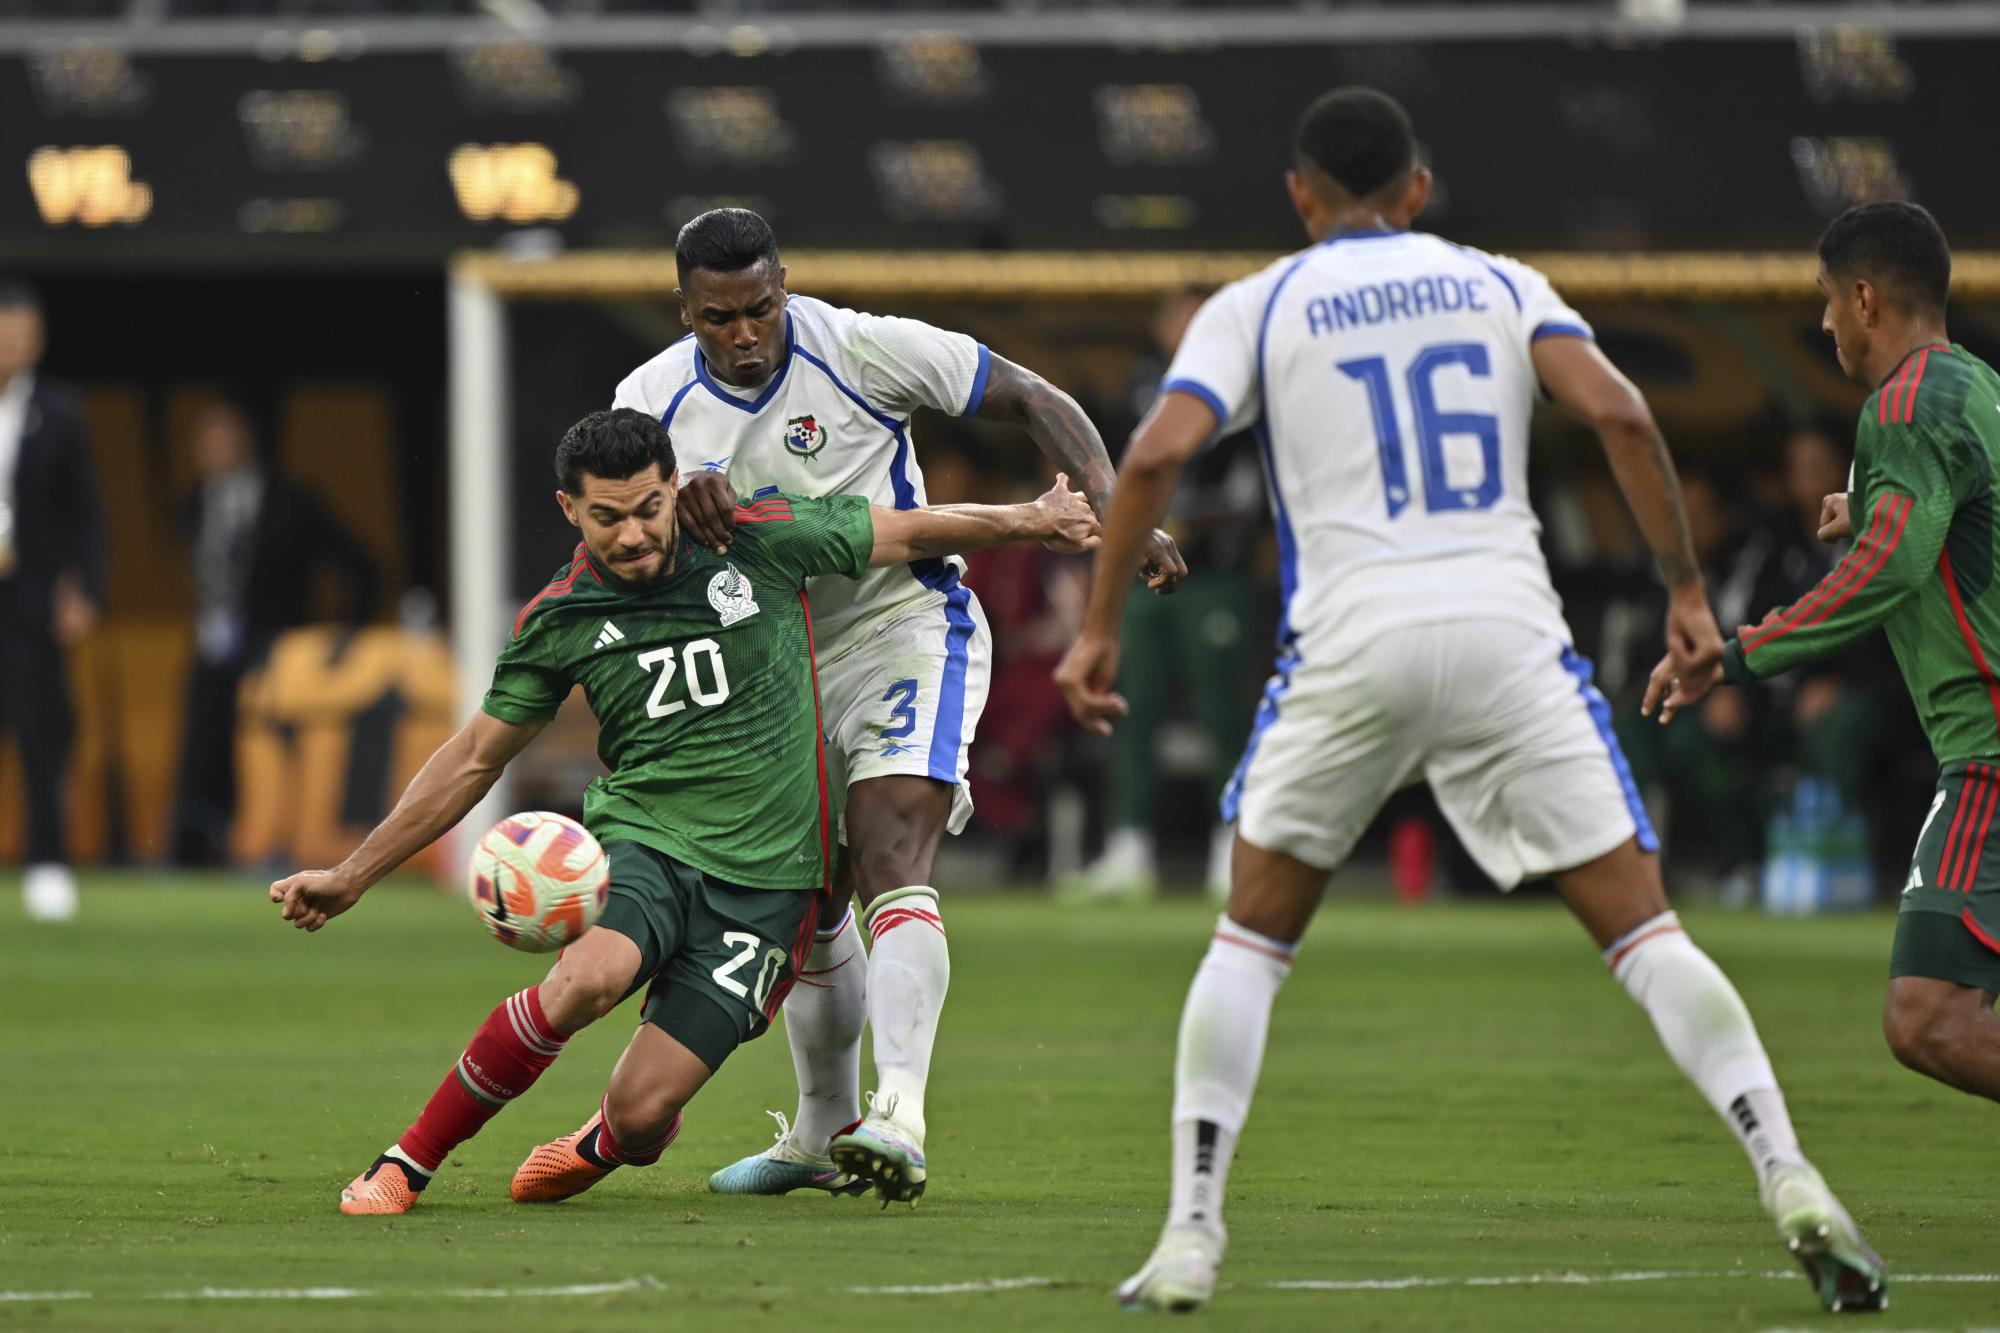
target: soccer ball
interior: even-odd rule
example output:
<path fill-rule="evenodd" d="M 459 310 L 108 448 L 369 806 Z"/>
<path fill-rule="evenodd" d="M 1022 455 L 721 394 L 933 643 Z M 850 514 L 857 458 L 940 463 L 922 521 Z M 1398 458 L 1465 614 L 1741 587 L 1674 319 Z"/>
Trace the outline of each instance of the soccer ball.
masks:
<path fill-rule="evenodd" d="M 472 855 L 468 879 L 469 896 L 477 917 L 498 940 L 514 949 L 537 953 L 557 950 L 573 942 L 598 921 L 608 899 L 608 857 L 598 840 L 577 822 L 557 813 L 533 810 L 504 817 L 481 837 Z"/>

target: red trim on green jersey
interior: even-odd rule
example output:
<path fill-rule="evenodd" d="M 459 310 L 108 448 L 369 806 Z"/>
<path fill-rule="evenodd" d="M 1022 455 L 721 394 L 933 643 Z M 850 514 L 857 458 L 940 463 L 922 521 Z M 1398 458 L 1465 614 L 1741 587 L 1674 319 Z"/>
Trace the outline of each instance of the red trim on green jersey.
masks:
<path fill-rule="evenodd" d="M 1915 405 L 1931 349 L 1927 347 L 1918 352 L 1913 361 L 1913 368 L 1907 379 L 1898 404 L 1891 414 L 1892 420 L 1906 424 L 1913 421 Z"/>
<path fill-rule="evenodd" d="M 2000 802 L 2000 783 L 1996 783 L 1989 778 L 1982 786 L 1977 821 L 1977 830 L 1960 850 L 1960 864 L 1945 882 L 1944 886 L 1969 894 L 1976 882 L 1985 842 L 1992 823 L 1996 802 Z"/>
<path fill-rule="evenodd" d="M 1970 623 L 1947 548 L 1940 552 L 1939 568 L 1951 608 L 1970 657 L 1986 688 L 1996 721 L 1996 730 L 2000 732 L 2000 685 L 1984 654 Z"/>
<path fill-rule="evenodd" d="M 579 576 L 587 570 L 602 585 L 602 581 L 588 557 L 587 547 L 580 542 L 573 553 L 571 566 L 565 575 L 547 585 L 522 608 L 514 624 L 513 635 L 518 636 L 527 618 L 544 599 L 566 595 L 572 591 Z"/>
<path fill-rule="evenodd" d="M 777 521 L 792 521 L 793 513 L 789 502 L 781 496 L 775 496 L 763 501 L 738 506 L 736 517 L 738 523 L 747 523 Z"/>
<path fill-rule="evenodd" d="M 1900 541 L 1913 503 L 1907 495 L 1886 494 L 1877 501 L 1868 532 L 1835 570 L 1820 585 L 1781 616 L 1770 617 L 1739 640 L 1747 655 L 1794 631 L 1823 622 L 1869 582 L 1890 558 Z"/>
<path fill-rule="evenodd" d="M 1979 942 L 1995 952 L 2000 954 L 2000 941 L 1981 928 L 1968 907 L 1961 911 L 1961 920 Z"/>
<path fill-rule="evenodd" d="M 1952 349 L 1949 343 L 1933 343 L 1911 351 L 1882 387 L 1878 401 L 1878 424 L 1909 424 L 1913 422 L 1915 407 L 1929 353 L 1935 350 L 1951 355 Z"/>
<path fill-rule="evenodd" d="M 813 689 L 818 790 L 820 797 L 819 815 L 822 853 L 822 890 L 831 894 L 834 875 L 829 784 L 826 754 L 826 740 L 821 713 L 821 704 L 810 607 L 807 595 L 802 588 L 798 594 L 804 616 L 808 646 L 808 659 Z"/>
<path fill-rule="evenodd" d="M 1879 500 L 1872 520 L 1861 541 L 1820 583 L 1791 607 L 1774 609 L 1764 621 L 1739 633 L 1739 641 L 1746 654 L 1763 644 L 1763 636 L 1775 637 L 1774 632 L 1797 622 L 1815 606 L 1849 580 L 1864 562 L 1861 551 L 1878 538 L 1886 522 L 1885 505 Z"/>
<path fill-rule="evenodd" d="M 1907 357 L 1878 392 L 1878 424 L 1887 424 L 1890 419 L 1890 405 L 1895 399 L 1910 372 L 1912 362 Z"/>

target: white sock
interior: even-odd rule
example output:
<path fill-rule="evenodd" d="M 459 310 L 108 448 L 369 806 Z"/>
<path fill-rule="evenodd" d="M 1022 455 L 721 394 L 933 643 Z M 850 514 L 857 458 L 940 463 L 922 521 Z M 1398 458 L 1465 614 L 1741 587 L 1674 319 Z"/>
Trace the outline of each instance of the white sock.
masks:
<path fill-rule="evenodd" d="M 894 1098 L 896 1118 L 920 1138 L 925 1133 L 924 1102 L 931 1056 L 950 975 L 949 949 L 939 913 L 935 888 L 911 885 L 880 896 L 871 906 L 866 920 L 874 946 L 869 961 L 868 1006 L 878 1072 L 877 1105 Z"/>
<path fill-rule="evenodd" d="M 1167 1226 L 1195 1226 L 1221 1239 L 1223 1193 L 1237 1137 L 1245 1122 L 1263 1058 L 1273 1001 L 1290 970 L 1296 946 L 1239 927 L 1225 916 L 1219 918 L 1216 933 L 1189 990 L 1179 1033 L 1173 1124 L 1172 1186 Z"/>
<path fill-rule="evenodd" d="M 867 1017 L 867 953 L 850 907 L 831 929 L 820 931 L 782 1011 L 800 1096 L 792 1132 L 799 1147 L 823 1156 L 832 1137 L 860 1119 L 858 1090 L 861 1034 Z"/>
<path fill-rule="evenodd" d="M 1671 910 L 1640 924 L 1603 951 L 1613 975 L 1647 1012 L 1670 1055 L 1739 1138 L 1764 1187 L 1776 1168 L 1804 1161 L 1773 1071 L 1750 1016 L 1734 986 L 1708 956 L 1689 939 Z"/>

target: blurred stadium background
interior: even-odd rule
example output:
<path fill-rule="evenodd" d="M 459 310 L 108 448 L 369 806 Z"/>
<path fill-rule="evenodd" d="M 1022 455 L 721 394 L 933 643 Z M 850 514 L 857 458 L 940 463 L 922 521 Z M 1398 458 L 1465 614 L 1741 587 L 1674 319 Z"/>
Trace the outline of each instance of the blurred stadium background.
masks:
<path fill-rule="evenodd" d="M 966 330 L 1081 398 L 1117 454 L 1195 297 L 1299 242 L 1279 184 L 1291 119 L 1309 95 L 1346 81 L 1380 85 L 1410 107 L 1442 184 L 1428 226 L 1544 265 L 1651 399 L 1683 464 L 1698 543 L 1726 626 L 1803 591 L 1830 561 L 1810 536 L 1820 494 L 1843 485 L 1858 389 L 1843 381 L 1819 327 L 1810 249 L 1824 220 L 1861 199 L 1911 196 L 1935 210 L 1960 255 L 1953 333 L 1990 360 L 2000 345 L 1999 164 L 1982 162 L 2000 8 L 1982 3 L 1316 3 L 1297 5 L 801 0 L 0 0 L 0 266 L 38 289 L 49 336 L 42 374 L 79 392 L 101 505 L 102 615 L 66 659 L 77 725 L 64 820 L 80 865 L 321 865 L 343 854 L 475 699 L 515 609 L 569 550 L 546 471 L 559 432 L 679 331 L 669 247 L 680 222 L 721 202 L 763 211 L 789 253 L 793 290 Z M 1658 642 L 1658 586 L 1589 437 L 1550 416 L 1538 429 L 1536 483 L 1549 552 L 1581 649 L 1595 658 L 1682 882 L 1782 907 L 1868 902 L 1891 892 L 1930 789 L 1930 755 L 1880 646 L 1782 690 L 1717 696 L 1696 719 L 1662 735 L 1636 725 L 1636 691 Z M 1079 607 L 1081 568 L 1037 551 L 980 560 L 973 577 L 996 626 L 999 673 L 973 761 L 980 820 L 940 882 L 1051 884 L 1088 867 L 1104 847 L 1155 843 L 1161 879 L 1203 881 L 1213 804 L 1268 664 L 1275 564 L 1254 453 L 1233 441 L 1202 466 L 1176 509 L 1200 587 L 1146 628 L 1157 724 L 1121 753 L 1078 736 L 1046 678 Z M 1005 429 L 936 418 L 916 427 L 934 501 L 1038 489 L 1041 460 Z M 1410 893 L 1487 891 L 1420 793 L 1394 802 L 1365 848 L 1371 879 Z M 580 708 L 524 757 L 507 801 L 573 811 L 596 760 Z M 248 456 L 284 480 L 284 531 L 202 537 Z M 21 767 L 0 767 L 0 863 L 24 854 Z M 233 575 L 251 550 L 277 587 Z"/>

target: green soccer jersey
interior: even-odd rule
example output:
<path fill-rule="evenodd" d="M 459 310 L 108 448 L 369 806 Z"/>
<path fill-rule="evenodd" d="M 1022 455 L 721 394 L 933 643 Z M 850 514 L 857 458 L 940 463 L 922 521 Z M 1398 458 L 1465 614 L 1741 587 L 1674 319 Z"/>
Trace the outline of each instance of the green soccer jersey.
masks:
<path fill-rule="evenodd" d="M 2000 375 L 1959 345 L 1939 343 L 1913 351 L 1864 404 L 1857 433 L 1849 512 L 1858 538 L 1846 557 L 1805 597 L 1740 630 L 1725 651 L 1725 677 L 1735 681 L 1770 676 L 1833 653 L 1876 626 L 1883 626 L 1939 763 L 2000 758 L 2000 588 L 1996 588 L 1994 474 L 2000 459 Z"/>
<path fill-rule="evenodd" d="M 856 579 L 867 569 L 874 533 L 867 500 L 853 495 L 811 499 L 774 494 L 738 508 L 734 542 L 725 557 L 680 537 L 673 571 L 651 586 L 633 589 L 605 573 L 580 544 L 568 565 L 520 612 L 512 640 L 501 654 L 482 709 L 502 721 L 521 723 L 552 718 L 574 685 L 581 685 L 599 728 L 598 753 L 611 772 L 588 785 L 583 822 L 600 841 L 635 840 L 736 885 L 784 891 L 824 887 L 832 875 L 831 821 L 805 580 L 834 572 Z"/>

